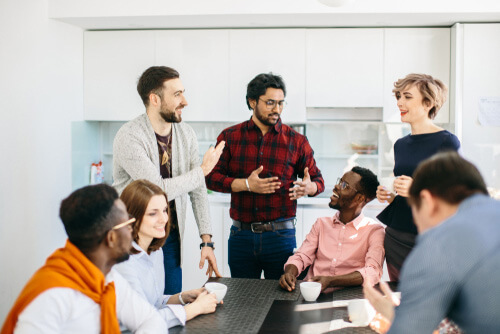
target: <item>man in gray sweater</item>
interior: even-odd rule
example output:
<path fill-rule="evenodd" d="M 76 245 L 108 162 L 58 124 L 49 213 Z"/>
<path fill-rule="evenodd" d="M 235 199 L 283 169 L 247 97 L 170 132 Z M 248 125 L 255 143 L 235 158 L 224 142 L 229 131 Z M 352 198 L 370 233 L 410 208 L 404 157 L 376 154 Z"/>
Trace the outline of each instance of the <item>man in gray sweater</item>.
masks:
<path fill-rule="evenodd" d="M 217 162 L 224 147 L 224 142 L 206 152 L 200 166 L 198 152 L 198 144 L 194 130 L 188 124 L 181 122 L 182 110 L 187 104 L 182 83 L 176 70 L 162 66 L 155 66 L 146 70 L 138 81 L 137 90 L 146 108 L 146 112 L 121 127 L 114 140 L 113 149 L 113 171 L 114 185 L 120 194 L 130 182 L 139 179 L 146 179 L 160 186 L 168 195 L 171 221 L 170 234 L 163 248 L 165 268 L 165 293 L 170 295 L 180 292 L 182 288 L 181 253 L 181 245 L 185 227 L 187 197 L 189 193 L 202 242 L 200 246 L 201 250 L 200 270 L 207 259 L 208 263 L 207 275 L 214 273 L 220 277 L 217 266 L 211 239 L 211 227 L 206 186 L 204 177 L 209 174 Z"/>

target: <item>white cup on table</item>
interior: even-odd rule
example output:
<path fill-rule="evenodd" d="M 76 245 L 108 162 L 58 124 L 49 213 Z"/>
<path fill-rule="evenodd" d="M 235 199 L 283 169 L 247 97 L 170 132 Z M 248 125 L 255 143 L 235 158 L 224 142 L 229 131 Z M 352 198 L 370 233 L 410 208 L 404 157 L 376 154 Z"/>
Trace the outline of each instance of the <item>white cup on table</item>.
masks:
<path fill-rule="evenodd" d="M 374 317 L 376 313 L 375 309 L 374 309 L 367 299 L 353 299 L 348 302 L 348 309 L 349 319 L 354 325 L 362 327 L 368 326 L 371 321 Z"/>
<path fill-rule="evenodd" d="M 303 297 L 306 301 L 311 302 L 315 302 L 321 292 L 321 283 L 317 282 L 301 282 L 300 285 L 300 290 Z"/>

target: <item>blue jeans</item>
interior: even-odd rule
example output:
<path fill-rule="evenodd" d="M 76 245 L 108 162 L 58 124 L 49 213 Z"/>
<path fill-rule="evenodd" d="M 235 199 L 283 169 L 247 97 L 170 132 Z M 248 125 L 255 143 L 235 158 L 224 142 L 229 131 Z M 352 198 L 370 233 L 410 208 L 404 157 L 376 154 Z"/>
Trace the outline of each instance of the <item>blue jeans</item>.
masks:
<path fill-rule="evenodd" d="M 182 270 L 180 266 L 180 241 L 179 232 L 178 228 L 171 230 L 169 235 L 163 247 L 162 248 L 164 256 L 165 279 L 165 283 L 164 294 L 168 295 L 172 295 L 181 292 L 182 288 Z"/>
<path fill-rule="evenodd" d="M 265 279 L 279 279 L 283 272 L 283 266 L 291 255 L 293 255 L 293 250 L 296 246 L 295 229 L 285 229 L 272 232 L 254 233 L 249 230 L 241 230 L 235 226 L 231 226 L 230 231 L 230 236 L 228 242 L 228 260 L 232 278 L 255 278 L 260 279 L 263 270 Z"/>

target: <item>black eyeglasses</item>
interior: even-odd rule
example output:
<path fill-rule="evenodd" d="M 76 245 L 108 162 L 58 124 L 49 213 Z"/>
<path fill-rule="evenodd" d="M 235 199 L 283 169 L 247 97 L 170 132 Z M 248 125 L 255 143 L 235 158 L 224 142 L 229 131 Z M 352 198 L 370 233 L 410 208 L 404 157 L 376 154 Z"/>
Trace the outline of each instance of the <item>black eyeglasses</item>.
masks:
<path fill-rule="evenodd" d="M 286 105 L 286 101 L 282 100 L 283 101 L 276 101 L 271 99 L 267 100 L 264 100 L 259 98 L 259 100 L 263 101 L 265 103 L 266 107 L 269 110 L 273 110 L 277 105 L 279 108 L 279 110 L 283 110 L 284 106 Z"/>
<path fill-rule="evenodd" d="M 357 194 L 358 190 L 351 186 L 347 182 L 342 180 L 342 178 L 337 178 L 337 186 L 338 184 L 341 190 L 345 190 L 347 188 L 354 190 Z"/>

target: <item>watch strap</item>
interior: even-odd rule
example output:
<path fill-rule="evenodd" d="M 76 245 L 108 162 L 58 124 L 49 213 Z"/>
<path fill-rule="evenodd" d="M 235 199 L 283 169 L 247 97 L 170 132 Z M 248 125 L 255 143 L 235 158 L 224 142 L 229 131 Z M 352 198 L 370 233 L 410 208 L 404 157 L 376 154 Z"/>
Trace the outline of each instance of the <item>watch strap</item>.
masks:
<path fill-rule="evenodd" d="M 200 250 L 203 247 L 212 247 L 210 248 L 215 249 L 214 244 L 214 242 L 202 242 L 200 245 Z"/>

